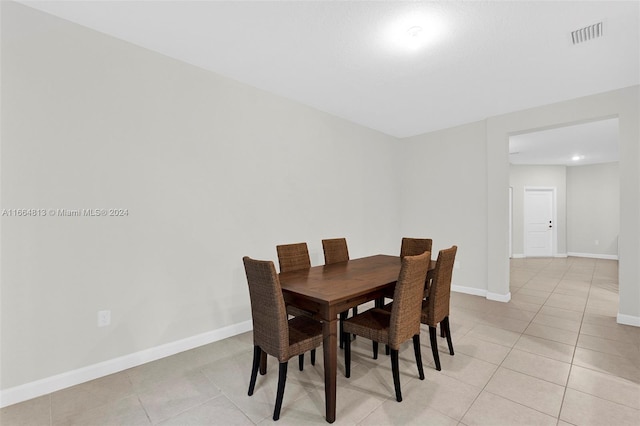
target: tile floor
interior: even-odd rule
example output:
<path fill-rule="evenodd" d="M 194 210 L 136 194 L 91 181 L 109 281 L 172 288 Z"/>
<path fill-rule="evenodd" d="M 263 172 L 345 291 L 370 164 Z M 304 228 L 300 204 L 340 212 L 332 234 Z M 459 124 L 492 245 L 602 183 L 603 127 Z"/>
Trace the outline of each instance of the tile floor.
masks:
<path fill-rule="evenodd" d="M 337 424 L 358 425 L 412 424 L 435 425 L 640 425 L 640 328 L 616 325 L 617 301 L 617 262 L 582 258 L 560 259 L 516 259 L 511 262 L 511 302 L 505 304 L 470 295 L 453 293 L 450 314 L 455 356 L 448 356 L 445 339 L 439 339 L 442 372 L 434 370 L 427 329 L 423 327 L 422 348 L 426 380 L 418 380 L 410 341 L 401 353 L 401 381 L 404 399 L 402 403 L 395 402 L 389 359 L 382 354 L 377 361 L 371 358 L 370 342 L 360 338 L 353 342 L 352 378 L 343 377 L 343 353 L 339 352 Z M 0 415 L 1 425 L 245 425 L 271 423 L 278 375 L 271 357 L 267 376 L 258 376 L 255 395 L 247 397 L 252 350 L 251 333 L 241 335 L 2 409 Z M 296 359 L 289 370 L 280 425 L 325 424 L 322 355 L 319 350 L 318 363 L 311 367 L 307 356 L 304 372 L 298 371 Z"/>

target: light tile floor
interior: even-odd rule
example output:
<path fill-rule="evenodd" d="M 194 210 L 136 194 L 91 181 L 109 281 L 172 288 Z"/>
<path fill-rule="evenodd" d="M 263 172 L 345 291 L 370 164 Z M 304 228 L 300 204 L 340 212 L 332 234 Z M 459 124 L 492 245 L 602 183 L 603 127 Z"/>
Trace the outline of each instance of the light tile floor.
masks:
<path fill-rule="evenodd" d="M 482 297 L 453 293 L 451 303 L 451 322 L 455 356 L 448 355 L 445 339 L 439 338 L 442 372 L 434 369 L 427 328 L 423 327 L 422 348 L 426 380 L 418 381 L 412 347 L 409 341 L 401 353 L 401 381 L 404 399 L 402 403 L 395 402 L 389 358 L 381 354 L 378 360 L 372 360 L 370 342 L 360 338 L 353 342 L 352 378 L 343 377 L 343 353 L 339 352 L 337 424 L 356 425 L 412 424 L 429 425 L 640 425 L 640 328 L 617 325 L 617 262 L 579 258 L 560 259 L 516 259 L 511 261 L 511 303 L 491 302 Z M 272 357 L 267 376 L 259 376 L 253 397 L 247 396 L 252 350 L 251 332 L 2 409 L 0 415 L 1 425 L 245 425 L 271 423 L 278 373 Z M 311 366 L 307 356 L 304 372 L 298 371 L 296 359 L 289 370 L 280 425 L 325 424 L 322 355 L 320 350 L 316 366 Z"/>

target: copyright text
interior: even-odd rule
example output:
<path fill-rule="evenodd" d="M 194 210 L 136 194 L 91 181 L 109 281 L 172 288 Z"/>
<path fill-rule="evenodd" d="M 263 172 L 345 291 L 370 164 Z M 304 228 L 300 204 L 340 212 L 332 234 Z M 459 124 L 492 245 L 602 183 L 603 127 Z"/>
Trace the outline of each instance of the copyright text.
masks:
<path fill-rule="evenodd" d="M 52 208 L 44 209 L 25 208 L 21 209 L 1 209 L 1 217 L 124 217 L 129 216 L 129 209 L 117 208 L 100 208 L 94 209 L 90 208 L 82 209 L 68 209 Z"/>

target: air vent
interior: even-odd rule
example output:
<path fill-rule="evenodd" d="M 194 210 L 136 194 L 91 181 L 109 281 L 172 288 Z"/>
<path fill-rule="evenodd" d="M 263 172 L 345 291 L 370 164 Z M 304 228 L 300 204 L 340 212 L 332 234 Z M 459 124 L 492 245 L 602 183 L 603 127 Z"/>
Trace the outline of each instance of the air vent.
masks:
<path fill-rule="evenodd" d="M 602 36 L 603 34 L 603 26 L 602 22 L 600 22 L 577 30 L 576 30 L 571 33 L 572 37 L 573 45 L 585 42 Z"/>

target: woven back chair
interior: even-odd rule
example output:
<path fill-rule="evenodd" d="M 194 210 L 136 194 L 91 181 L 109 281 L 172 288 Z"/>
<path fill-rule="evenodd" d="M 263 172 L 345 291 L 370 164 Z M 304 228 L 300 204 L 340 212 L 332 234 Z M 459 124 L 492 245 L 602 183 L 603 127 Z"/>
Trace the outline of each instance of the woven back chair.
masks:
<path fill-rule="evenodd" d="M 450 355 L 454 355 L 449 324 L 449 312 L 451 285 L 453 269 L 458 246 L 453 245 L 450 249 L 440 250 L 436 264 L 436 266 L 429 292 L 428 298 L 423 302 L 421 318 L 421 323 L 425 324 L 429 326 L 430 338 L 433 355 L 437 370 L 441 370 L 441 367 L 437 348 L 436 329 L 437 324 L 441 322 L 441 330 L 446 338 L 448 344 Z"/>
<path fill-rule="evenodd" d="M 303 269 L 307 269 L 311 267 L 310 259 L 307 244 L 303 242 L 304 243 L 300 243 L 281 245 L 276 246 L 279 263 L 280 273 Z"/>
<path fill-rule="evenodd" d="M 346 238 L 336 238 L 334 239 L 326 239 L 322 240 L 322 244 L 323 248 L 325 263 L 327 265 L 340 262 L 344 262 L 349 260 L 349 255 Z"/>
<path fill-rule="evenodd" d="M 400 257 L 403 258 L 407 256 L 412 256 L 419 255 L 425 252 L 431 252 L 432 246 L 432 239 L 424 239 L 403 237 L 401 243 Z M 375 306 L 383 307 L 385 303 L 385 298 L 389 299 L 393 299 L 393 293 L 390 289 L 384 292 L 384 297 L 378 300 Z M 429 283 L 425 281 L 424 297 L 426 295 Z M 387 355 L 388 353 L 388 346 L 387 348 Z"/>
<path fill-rule="evenodd" d="M 295 317 L 288 320 L 283 296 L 279 280 L 273 262 L 267 261 L 254 260 L 245 256 L 243 260 L 249 288 L 253 325 L 254 354 L 248 395 L 252 396 L 255 386 L 257 374 L 264 353 L 276 357 L 279 362 L 279 378 L 273 419 L 277 421 L 280 415 L 286 380 L 288 360 L 295 356 L 301 356 L 307 351 L 312 350 L 312 364 L 315 359 L 315 350 L 322 342 L 322 323 L 305 316 Z"/>
<path fill-rule="evenodd" d="M 426 239 L 410 238 L 404 237 L 403 239 L 402 237 L 400 256 L 402 258 L 406 256 L 413 256 L 421 254 L 427 251 L 431 252 L 432 248 L 432 239 Z"/>
<path fill-rule="evenodd" d="M 424 381 L 424 375 L 420 350 L 420 320 L 422 296 L 425 280 L 429 265 L 430 253 L 427 252 L 417 256 L 407 256 L 402 259 L 402 264 L 394 293 L 394 302 L 390 312 L 380 308 L 374 308 L 344 321 L 344 334 L 352 333 L 370 339 L 374 342 L 374 359 L 377 358 L 377 351 L 378 343 L 388 344 L 391 349 L 391 362 L 396 398 L 398 402 L 402 401 L 399 372 L 398 357 L 400 345 L 411 338 L 413 342 L 415 356 L 420 379 Z M 345 339 L 345 369 L 346 377 L 350 377 L 351 346 L 350 339 Z"/>
<path fill-rule="evenodd" d="M 280 245 L 276 246 L 277 254 L 279 263 L 280 273 L 308 269 L 311 267 L 310 258 L 306 242 L 299 243 Z M 312 317 L 313 313 L 288 304 L 286 308 L 288 314 L 294 316 L 307 316 Z M 303 356 L 300 361 L 303 362 Z"/>

